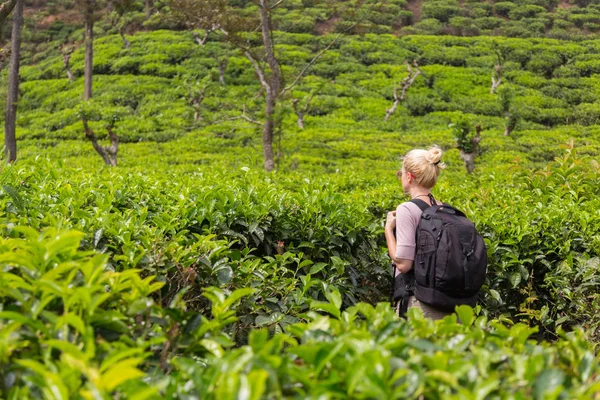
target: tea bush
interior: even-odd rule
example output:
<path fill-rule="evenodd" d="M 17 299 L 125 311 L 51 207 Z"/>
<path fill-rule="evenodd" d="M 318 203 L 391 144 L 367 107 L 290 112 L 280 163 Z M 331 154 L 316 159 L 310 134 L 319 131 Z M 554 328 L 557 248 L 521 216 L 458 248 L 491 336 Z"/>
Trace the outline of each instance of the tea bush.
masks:
<path fill-rule="evenodd" d="M 229 46 L 212 40 L 199 47 L 186 32 L 156 31 L 131 34 L 131 49 L 125 50 L 117 35 L 98 38 L 94 102 L 81 105 L 83 50 L 78 48 L 71 59 L 75 82 L 65 79 L 61 56 L 50 44 L 24 67 L 18 126 L 20 161 L 0 171 L 0 334 L 1 394 L 8 398 L 131 397 L 234 398 L 247 397 L 466 398 L 591 398 L 599 391 L 598 358 L 593 346 L 600 338 L 598 263 L 600 246 L 597 155 L 600 150 L 595 69 L 600 49 L 595 41 L 378 35 L 342 36 L 277 107 L 275 146 L 277 169 L 272 175 L 261 172 L 260 126 L 239 117 L 262 119 L 260 87 L 248 61 Z M 399 157 L 413 147 L 442 146 L 448 166 L 435 190 L 435 196 L 465 211 L 485 237 L 490 263 L 478 310 L 458 309 L 458 316 L 434 324 L 413 312 L 406 321 L 394 317 L 387 305 L 391 273 L 382 233 L 384 214 L 406 199 L 393 173 L 401 167 Z M 433 17 L 412 22 L 422 31 L 463 27 L 465 36 L 490 29 L 522 36 L 541 33 L 556 2 L 496 3 L 425 1 L 423 8 Z M 277 44 L 287 82 L 334 37 L 280 32 Z M 115 130 L 121 139 L 118 170 L 105 168 L 84 139 L 80 113 L 85 111 L 99 136 L 107 120 L 116 118 Z M 463 115 L 484 128 L 476 172 L 466 178 L 450 124 Z M 299 14 L 323 24 L 339 16 L 316 2 L 303 1 L 278 10 L 275 19 L 280 28 L 293 29 Z M 422 72 L 388 122 L 383 117 L 393 101 L 394 90 L 407 75 L 406 63 L 415 60 Z M 383 4 L 391 12 L 372 15 L 370 23 L 385 28 L 408 4 L 402 0 Z M 305 111 L 305 129 L 299 129 L 291 98 L 305 101 L 314 94 Z M 500 59 L 504 80 L 497 94 L 490 94 L 490 73 Z M 519 114 L 518 130 L 503 136 L 507 108 Z M 190 99 L 203 86 L 205 97 L 197 109 Z M 223 85 L 217 68 L 221 59 L 228 59 Z M 504 6 L 517 22 L 496 18 Z M 514 94 L 509 98 L 500 96 L 505 87 Z M 475 24 L 484 17 L 490 27 Z"/>
<path fill-rule="evenodd" d="M 208 306 L 197 297 L 201 287 L 212 286 L 227 288 L 262 287 L 277 304 L 263 309 L 264 293 L 239 307 L 250 320 L 275 313 L 297 317 L 307 309 L 300 293 L 323 300 L 322 283 L 336 284 L 347 307 L 361 300 L 386 300 L 389 288 L 389 267 L 382 250 L 382 216 L 402 200 L 396 185 L 381 185 L 377 171 L 373 176 L 348 174 L 320 177 L 290 172 L 290 176 L 269 177 L 243 170 L 239 174 L 223 173 L 174 172 L 171 176 L 132 174 L 105 171 L 101 177 L 41 163 L 6 171 L 5 186 L 15 188 L 19 201 L 8 192 L 0 198 L 9 226 L 27 225 L 35 228 L 54 227 L 83 230 L 86 234 L 84 248 L 107 253 L 114 270 L 121 271 L 135 268 L 157 277 L 166 286 L 156 294 L 162 304 L 168 303 L 182 289 L 190 285 L 185 298 L 193 309 L 203 310 Z M 539 325 L 543 335 L 551 337 L 559 326 L 587 325 L 596 336 L 596 315 L 583 318 L 581 313 L 567 305 L 548 307 L 566 301 L 558 287 L 577 287 L 583 302 L 597 302 L 597 286 L 589 283 L 579 289 L 579 275 L 570 276 L 559 266 L 576 259 L 598 257 L 600 231 L 594 222 L 598 205 L 596 169 L 587 159 L 574 156 L 571 148 L 567 153 L 544 171 L 521 168 L 505 176 L 489 173 L 460 184 L 454 177 L 462 173 L 449 171 L 448 181 L 440 183 L 439 197 L 463 209 L 474 218 L 487 241 L 490 259 L 489 279 L 481 299 L 487 313 Z M 337 147 L 336 154 L 356 152 L 350 147 Z M 519 219 L 505 210 L 518 210 Z M 348 158 L 350 165 L 359 165 L 355 158 Z"/>
<path fill-rule="evenodd" d="M 204 314 L 189 311 L 179 295 L 163 308 L 149 297 L 163 285 L 150 276 L 143 280 L 136 269 L 116 273 L 106 262 L 106 256 L 78 250 L 81 233 L 14 227 L 9 237 L 0 243 L 0 262 L 3 266 L 0 293 L 3 305 L 0 315 L 0 332 L 4 338 L 0 360 L 3 382 L 2 395 L 8 398 L 132 397 L 141 398 L 175 397 L 236 398 L 245 393 L 255 398 L 329 395 L 358 397 L 435 398 L 451 395 L 471 397 L 503 396 L 507 393 L 544 398 L 550 395 L 585 399 L 599 391 L 598 360 L 579 330 L 566 334 L 559 331 L 561 338 L 552 344 L 536 343 L 528 338 L 537 330 L 521 324 L 507 325 L 475 313 L 473 309 L 463 306 L 457 309 L 460 324 L 455 315 L 434 323 L 412 309 L 407 320 L 400 320 L 386 304 L 372 305 L 360 303 L 341 312 L 342 298 L 337 288 L 325 285 L 326 302 L 313 300 L 301 323 L 289 323 L 271 336 L 263 326 L 282 321 L 282 317 L 257 319 L 245 345 L 233 347 L 234 332 L 229 327 L 237 324 L 236 307 L 241 300 L 256 293 L 256 289 L 246 288 L 228 293 L 213 287 L 204 288 L 203 297 L 210 301 L 210 311 Z"/>

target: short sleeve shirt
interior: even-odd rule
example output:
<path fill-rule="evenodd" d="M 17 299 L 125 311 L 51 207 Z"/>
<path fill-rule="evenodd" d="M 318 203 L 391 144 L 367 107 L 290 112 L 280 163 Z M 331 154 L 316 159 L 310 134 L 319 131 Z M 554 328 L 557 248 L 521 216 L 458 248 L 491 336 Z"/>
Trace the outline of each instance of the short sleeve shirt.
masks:
<path fill-rule="evenodd" d="M 416 231 L 422 212 L 422 210 L 415 204 L 411 202 L 406 202 L 399 205 L 396 210 L 396 239 L 397 243 L 395 255 L 395 258 L 404 259 L 414 261 L 415 257 L 416 243 Z"/>

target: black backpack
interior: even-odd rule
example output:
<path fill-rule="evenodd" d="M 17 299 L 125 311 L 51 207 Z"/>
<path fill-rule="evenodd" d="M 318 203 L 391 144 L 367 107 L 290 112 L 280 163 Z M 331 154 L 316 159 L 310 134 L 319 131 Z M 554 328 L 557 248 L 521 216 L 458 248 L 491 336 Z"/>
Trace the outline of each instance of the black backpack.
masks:
<path fill-rule="evenodd" d="M 420 301 L 440 310 L 453 311 L 455 306 L 465 304 L 474 306 L 477 300 L 478 293 L 485 281 L 488 258 L 485 243 L 481 235 L 477 231 L 473 223 L 462 212 L 447 204 L 435 205 L 429 206 L 425 201 L 418 199 L 410 200 L 423 211 L 416 231 L 416 253 L 412 271 L 414 271 L 414 295 Z"/>

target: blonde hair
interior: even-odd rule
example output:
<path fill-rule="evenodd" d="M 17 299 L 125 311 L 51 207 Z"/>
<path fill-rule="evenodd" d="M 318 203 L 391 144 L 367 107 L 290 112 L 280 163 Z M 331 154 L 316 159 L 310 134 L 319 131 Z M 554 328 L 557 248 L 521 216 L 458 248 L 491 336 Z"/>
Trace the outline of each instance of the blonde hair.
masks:
<path fill-rule="evenodd" d="M 434 187 L 441 172 L 447 166 L 441 160 L 444 152 L 437 146 L 431 146 L 428 150 L 420 149 L 414 149 L 408 152 L 403 159 L 403 169 L 413 174 L 418 184 L 428 189 L 430 189 Z"/>

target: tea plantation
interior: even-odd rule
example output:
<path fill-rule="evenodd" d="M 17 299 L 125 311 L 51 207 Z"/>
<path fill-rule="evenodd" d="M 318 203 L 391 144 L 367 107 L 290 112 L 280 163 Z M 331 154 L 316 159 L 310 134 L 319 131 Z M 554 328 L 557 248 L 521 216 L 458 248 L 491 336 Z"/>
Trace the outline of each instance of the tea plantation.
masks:
<path fill-rule="evenodd" d="M 400 1 L 378 2 L 401 13 L 418 3 L 419 20 L 402 27 L 371 21 L 367 33 L 339 35 L 319 30 L 317 16 L 332 9 L 324 3 L 301 1 L 277 12 L 276 50 L 287 83 L 316 55 L 329 46 L 294 88 L 279 101 L 275 116 L 276 171 L 264 172 L 260 122 L 264 116 L 264 94 L 248 59 L 233 47 L 210 36 L 202 46 L 195 39 L 205 33 L 182 30 L 145 30 L 126 35 L 131 47 L 100 23 L 94 46 L 94 101 L 83 103 L 84 48 L 76 46 L 69 61 L 75 81 L 69 81 L 55 35 L 43 41 L 33 30 L 24 51 L 17 124 L 18 162 L 0 168 L 0 397 L 12 399 L 283 399 L 600 399 L 600 163 L 600 43 L 594 36 L 596 5 L 560 2 Z M 391 269 L 383 234 L 385 213 L 407 199 L 395 174 L 408 149 L 441 145 L 447 167 L 434 191 L 436 197 L 465 211 L 485 238 L 489 259 L 488 276 L 476 308 L 460 306 L 454 315 L 434 323 L 413 309 L 405 320 L 396 316 L 389 304 Z M 83 114 L 101 139 L 110 123 L 119 138 L 118 167 L 106 167 L 84 136 Z M 466 172 L 457 147 L 456 124 L 483 129 L 474 173 Z M 421 72 L 390 119 L 384 119 L 412 61 Z M 464 37 L 446 27 L 468 27 L 483 19 L 498 26 Z M 551 13 L 554 26 L 534 34 L 508 35 L 517 26 L 529 30 Z M 500 60 L 503 80 L 493 94 L 491 75 Z M 7 73 L 0 72 L 0 107 L 6 99 Z M 551 38 L 558 27 L 568 32 L 569 39 Z M 426 36 L 411 33 L 451 33 L 456 36 Z M 251 43 L 258 48 L 261 37 L 250 35 Z M 302 109 L 304 128 L 299 126 L 297 110 Z M 510 121 L 516 125 L 509 135 L 503 134 Z M 440 32 L 424 29 L 438 21 Z"/>

